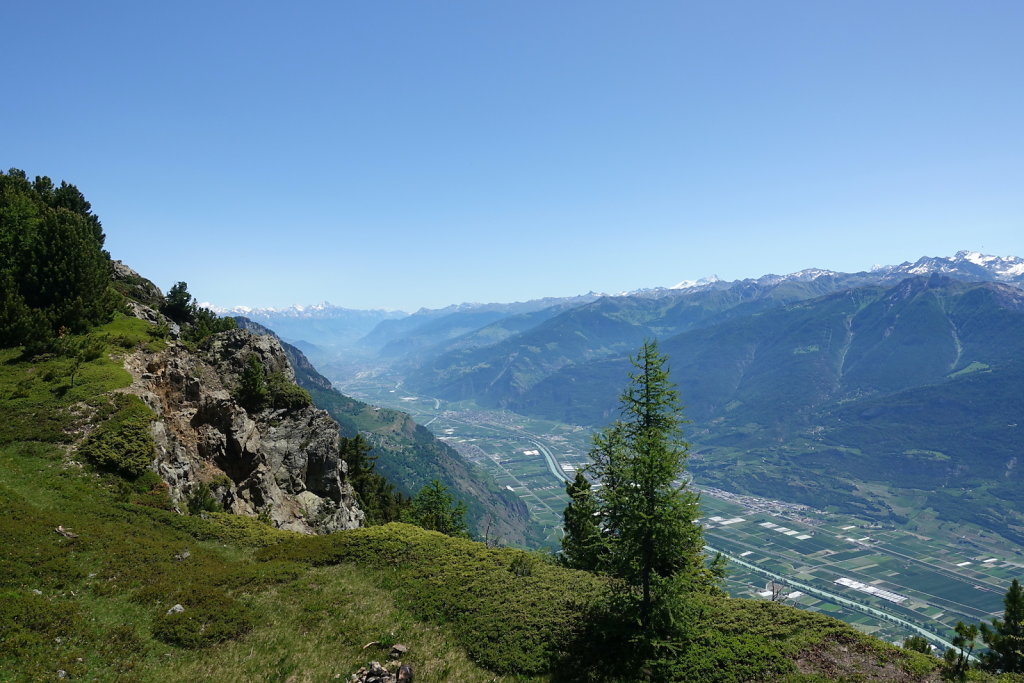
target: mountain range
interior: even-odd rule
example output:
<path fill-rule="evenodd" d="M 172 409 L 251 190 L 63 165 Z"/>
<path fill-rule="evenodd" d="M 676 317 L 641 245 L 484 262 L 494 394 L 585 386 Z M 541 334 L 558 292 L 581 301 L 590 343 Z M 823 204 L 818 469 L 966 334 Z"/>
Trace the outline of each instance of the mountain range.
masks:
<path fill-rule="evenodd" d="M 848 274 L 819 269 L 726 282 L 714 278 L 610 296 L 597 295 L 504 305 L 461 305 L 382 321 L 344 353 L 310 327 L 295 329 L 316 346 L 310 356 L 335 379 L 346 378 L 337 358 L 360 353 L 367 367 L 384 368 L 419 394 L 597 428 L 614 419 L 621 381 L 629 367 L 628 357 L 645 338 L 657 338 L 670 359 L 691 423 L 688 435 L 696 450 L 691 469 L 700 480 L 725 489 L 832 507 L 887 522 L 910 522 L 922 509 L 949 521 L 973 521 L 1018 543 L 1024 541 L 1024 519 L 1019 510 L 1019 427 L 1024 409 L 1019 389 L 1024 379 L 1024 259 L 962 251 L 951 257 L 935 257 Z"/>

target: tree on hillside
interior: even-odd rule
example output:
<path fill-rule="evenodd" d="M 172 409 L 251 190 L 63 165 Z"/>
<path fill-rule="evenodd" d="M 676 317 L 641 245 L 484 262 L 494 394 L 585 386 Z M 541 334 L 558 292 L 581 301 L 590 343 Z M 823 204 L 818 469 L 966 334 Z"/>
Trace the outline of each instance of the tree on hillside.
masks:
<path fill-rule="evenodd" d="M 265 408 L 270 404 L 271 396 L 267 383 L 265 367 L 255 354 L 250 354 L 246 359 L 244 367 L 240 377 L 238 386 L 234 389 L 233 396 L 248 413 L 257 413 Z"/>
<path fill-rule="evenodd" d="M 562 539 L 561 563 L 568 567 L 593 571 L 598 570 L 602 559 L 602 541 L 598 519 L 597 501 L 594 496 L 589 482 L 581 471 L 577 471 L 574 480 L 566 483 L 566 492 L 571 499 L 563 514 L 565 534 Z"/>
<path fill-rule="evenodd" d="M 453 497 L 444 485 L 435 479 L 430 484 L 425 486 L 413 497 L 408 514 L 408 521 L 429 530 L 437 531 L 452 536 L 468 536 L 468 529 L 465 522 L 466 506 L 462 501 L 455 503 Z"/>
<path fill-rule="evenodd" d="M 195 300 L 188 290 L 187 283 L 180 281 L 173 285 L 165 297 L 165 301 L 161 308 L 161 312 L 176 323 L 182 324 L 192 322 L 196 312 L 197 306 Z"/>
<path fill-rule="evenodd" d="M 110 319 L 118 300 L 110 286 L 110 256 L 103 250 L 104 236 L 99 220 L 91 211 L 91 206 L 74 186 L 63 182 L 57 188 L 45 175 L 29 182 L 23 171 L 12 169 L 6 173 L 0 172 L 0 346 L 24 345 L 30 353 L 51 349 L 57 337 L 66 333 L 78 333 Z"/>
<path fill-rule="evenodd" d="M 367 524 L 381 524 L 400 520 L 403 511 L 408 509 L 411 500 L 395 490 L 393 485 L 383 476 L 375 471 L 377 456 L 371 454 L 373 448 L 360 433 L 351 438 L 341 436 L 339 443 L 339 454 L 347 466 L 347 475 L 356 493 L 361 509 L 365 512 Z"/>
<path fill-rule="evenodd" d="M 648 341 L 633 358 L 629 384 L 620 397 L 621 418 L 595 436 L 588 469 L 595 481 L 594 503 L 596 515 L 587 513 L 589 491 L 577 480 L 568 489 L 572 501 L 566 512 L 566 561 L 585 563 L 610 577 L 608 597 L 595 613 L 592 621 L 595 662 L 625 678 L 684 680 L 688 675 L 681 654 L 694 637 L 703 618 L 704 604 L 696 595 L 716 592 L 724 568 L 719 557 L 709 569 L 704 566 L 702 529 L 697 523 L 699 497 L 690 489 L 684 473 L 689 449 L 681 434 L 683 419 L 678 394 L 668 377 L 667 358 L 659 353 L 656 342 Z"/>
<path fill-rule="evenodd" d="M 648 340 L 631 360 L 634 368 L 629 385 L 620 397 L 621 418 L 595 437 L 591 470 L 602 487 L 600 491 L 599 518 L 607 543 L 607 571 L 622 580 L 630 595 L 636 594 L 636 607 L 641 631 L 650 626 L 653 610 L 670 597 L 671 586 L 696 586 L 703 569 L 703 540 L 701 527 L 695 522 L 698 515 L 698 497 L 689 487 L 684 474 L 689 445 L 681 437 L 681 426 L 684 421 L 677 391 L 669 380 L 665 356 L 659 353 L 656 342 Z"/>
<path fill-rule="evenodd" d="M 961 681 L 966 680 L 974 650 L 977 644 L 976 640 L 979 630 L 976 624 L 967 625 L 962 622 L 958 621 L 955 627 L 955 634 L 951 640 L 953 647 L 945 650 L 943 661 L 943 673 L 946 680 Z"/>
<path fill-rule="evenodd" d="M 981 638 L 989 649 L 982 656 L 982 663 L 986 668 L 1005 673 L 1024 673 L 1024 590 L 1017 579 L 1013 579 L 1010 587 L 1004 597 L 1004 619 L 993 619 L 991 625 L 982 623 L 980 627 Z"/>

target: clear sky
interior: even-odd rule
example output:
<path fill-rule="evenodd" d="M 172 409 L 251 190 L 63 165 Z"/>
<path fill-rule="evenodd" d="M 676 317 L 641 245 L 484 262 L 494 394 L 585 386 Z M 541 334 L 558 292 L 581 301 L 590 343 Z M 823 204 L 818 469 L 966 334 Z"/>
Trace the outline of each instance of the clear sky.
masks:
<path fill-rule="evenodd" d="M 324 301 L 351 308 L 416 309 L 466 301 L 505 301 L 666 285 L 711 274 L 730 279 L 818 267 L 850 271 L 968 249 L 1024 257 L 1024 1 L 902 0 L 527 1 L 121 2 L 5 2 L 0 29 L 7 64 L 0 82 L 0 165 L 78 184 L 104 223 L 109 251 L 165 288 L 182 279 L 199 299 L 222 305 L 282 306 Z"/>

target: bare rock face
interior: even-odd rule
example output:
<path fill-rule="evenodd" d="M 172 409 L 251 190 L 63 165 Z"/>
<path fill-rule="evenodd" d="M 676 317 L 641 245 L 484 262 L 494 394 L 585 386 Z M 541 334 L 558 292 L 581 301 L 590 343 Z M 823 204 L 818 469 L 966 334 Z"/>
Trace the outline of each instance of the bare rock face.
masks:
<path fill-rule="evenodd" d="M 134 379 L 130 391 L 140 396 L 159 415 L 152 428 L 157 447 L 157 471 L 170 487 L 173 501 L 183 502 L 204 482 L 227 511 L 239 514 L 268 516 L 277 527 L 307 533 L 322 533 L 359 527 L 364 519 L 346 475 L 346 465 L 338 456 L 338 426 L 328 414 L 311 406 L 292 409 L 266 409 L 251 415 L 231 397 L 249 356 L 255 355 L 268 372 L 281 372 L 289 379 L 295 378 L 278 340 L 237 329 L 211 336 L 196 353 L 177 342 L 156 353 L 136 351 L 125 362 Z"/>

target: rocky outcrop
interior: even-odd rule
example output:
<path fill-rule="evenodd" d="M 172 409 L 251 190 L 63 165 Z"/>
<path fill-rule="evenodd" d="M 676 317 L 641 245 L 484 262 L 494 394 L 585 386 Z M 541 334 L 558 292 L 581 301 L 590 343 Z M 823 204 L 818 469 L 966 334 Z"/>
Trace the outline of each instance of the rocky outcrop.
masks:
<path fill-rule="evenodd" d="M 251 415 L 232 397 L 248 358 L 255 355 L 268 373 L 282 373 L 290 382 L 295 376 L 279 343 L 274 337 L 255 335 L 242 329 L 211 335 L 196 352 L 175 341 L 159 352 L 138 351 L 128 357 L 125 365 L 134 378 L 129 391 L 140 396 L 158 414 L 152 430 L 157 446 L 156 470 L 170 487 L 172 499 L 182 505 L 204 483 L 227 511 L 240 514 L 266 516 L 278 527 L 312 534 L 359 527 L 364 517 L 346 477 L 346 467 L 338 454 L 338 425 L 326 412 L 310 406 L 285 409 L 268 408 Z"/>
<path fill-rule="evenodd" d="M 173 337 L 177 337 L 180 332 L 179 325 L 169 320 L 165 316 L 158 312 L 164 300 L 161 290 L 151 281 L 141 276 L 134 270 L 122 262 L 116 260 L 111 262 L 111 281 L 115 289 L 126 296 L 126 304 L 129 314 L 156 325 L 167 325 Z"/>

